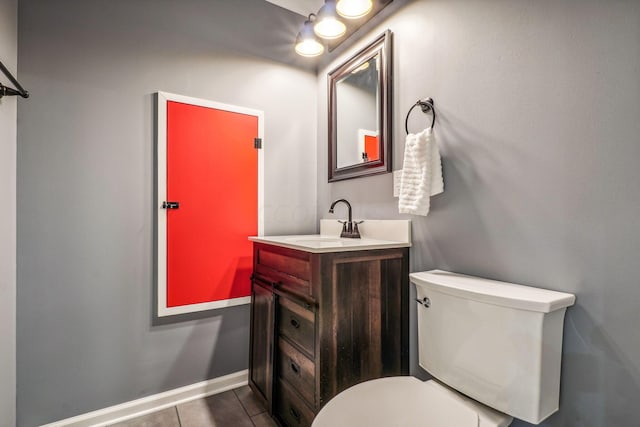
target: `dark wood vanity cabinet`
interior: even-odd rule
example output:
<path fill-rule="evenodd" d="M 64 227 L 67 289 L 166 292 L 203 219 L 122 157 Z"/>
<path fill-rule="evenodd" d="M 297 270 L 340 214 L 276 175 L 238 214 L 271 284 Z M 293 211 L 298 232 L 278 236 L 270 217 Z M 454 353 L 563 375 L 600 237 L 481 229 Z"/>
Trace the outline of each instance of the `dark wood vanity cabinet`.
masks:
<path fill-rule="evenodd" d="M 272 291 L 269 287 L 261 286 L 258 282 L 254 281 L 252 286 L 251 327 L 250 359 L 252 362 L 252 367 L 249 381 L 252 386 L 254 392 L 265 404 L 271 400 L 272 382 L 272 368 L 274 311 L 274 297 Z"/>
<path fill-rule="evenodd" d="M 282 425 L 292 427 L 309 426 L 319 409 L 340 391 L 363 381 L 381 377 L 408 374 L 408 248 L 382 249 L 346 252 L 312 253 L 254 241 L 254 265 L 251 318 L 251 340 L 249 385 L 260 396 L 273 417 Z"/>

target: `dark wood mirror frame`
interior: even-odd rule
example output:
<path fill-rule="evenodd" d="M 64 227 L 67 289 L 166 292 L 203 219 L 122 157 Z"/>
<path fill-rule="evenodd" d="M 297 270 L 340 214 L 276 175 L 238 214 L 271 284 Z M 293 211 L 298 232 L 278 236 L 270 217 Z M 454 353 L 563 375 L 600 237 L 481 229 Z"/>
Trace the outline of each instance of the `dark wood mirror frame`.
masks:
<path fill-rule="evenodd" d="M 392 115 L 392 32 L 387 30 L 366 47 L 354 54 L 351 58 L 328 74 L 328 147 L 329 151 L 328 160 L 328 181 L 331 182 L 371 175 L 392 172 L 392 143 L 391 139 L 392 131 L 391 121 Z M 336 84 L 357 68 L 379 54 L 380 60 L 378 78 L 378 98 L 377 113 L 378 117 L 379 159 L 341 167 L 337 166 L 338 141 L 337 128 L 336 93 Z"/>

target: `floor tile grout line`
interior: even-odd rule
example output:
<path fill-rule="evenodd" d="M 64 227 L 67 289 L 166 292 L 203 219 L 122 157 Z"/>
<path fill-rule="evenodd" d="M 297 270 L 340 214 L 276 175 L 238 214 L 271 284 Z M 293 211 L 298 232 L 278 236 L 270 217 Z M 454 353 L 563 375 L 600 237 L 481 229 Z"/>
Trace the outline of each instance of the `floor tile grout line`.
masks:
<path fill-rule="evenodd" d="M 180 417 L 180 413 L 179 413 L 177 405 L 173 407 L 176 412 L 176 414 L 178 422 L 178 427 L 182 427 L 182 423 Z"/>
<path fill-rule="evenodd" d="M 254 426 L 255 427 L 255 424 L 252 419 L 245 406 L 242 401 L 238 395 L 239 394 L 235 391 L 240 388 L 234 388 L 233 391 L 234 395 L 239 402 L 241 407 L 243 408 L 243 410 L 249 419 L 249 420 Z"/>
<path fill-rule="evenodd" d="M 265 421 L 264 416 L 270 418 L 266 409 L 252 416 L 249 412 L 249 409 L 253 408 L 252 401 L 253 403 L 253 390 L 249 391 L 249 394 L 240 392 L 239 389 L 228 390 L 233 391 L 233 395 L 245 414 L 245 417 L 248 418 L 250 426 L 255 427 L 264 426 Z M 188 423 L 183 424 L 181 417 L 180 405 L 176 405 L 154 412 L 154 414 L 159 412 L 173 410 L 176 418 L 172 420 L 170 425 L 163 423 L 161 424 L 167 427 L 182 427 L 188 425 Z M 135 419 L 139 422 L 126 424 L 129 427 L 142 427 L 148 425 L 142 420 Z M 215 396 L 211 396 L 201 399 L 205 401 Z M 260 404 L 259 407 L 253 409 L 263 409 L 263 405 Z M 146 418 L 150 414 L 138 418 Z M 246 407 L 244 402 L 248 402 Z M 242 418 L 239 412 L 238 415 Z M 243 417 L 243 422 L 246 420 Z M 242 396 L 244 396 L 244 401 Z"/>
<path fill-rule="evenodd" d="M 234 394 L 240 403 L 240 404 L 252 425 L 255 427 L 257 427 L 253 419 L 253 418 L 248 412 L 244 404 L 236 392 L 239 388 L 235 388 L 237 389 L 233 389 Z M 258 415 L 260 414 L 256 414 L 256 416 Z"/>

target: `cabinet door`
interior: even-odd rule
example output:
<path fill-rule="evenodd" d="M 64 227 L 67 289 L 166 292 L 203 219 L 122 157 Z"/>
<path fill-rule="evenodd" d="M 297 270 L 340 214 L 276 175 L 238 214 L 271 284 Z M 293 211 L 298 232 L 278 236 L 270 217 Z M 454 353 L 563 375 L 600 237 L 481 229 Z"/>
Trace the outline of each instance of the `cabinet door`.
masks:
<path fill-rule="evenodd" d="M 408 254 L 403 250 L 391 250 L 354 253 L 341 253 L 325 257 L 324 274 L 327 280 L 322 287 L 322 304 L 320 308 L 320 358 L 323 362 L 321 374 L 320 406 L 324 405 L 329 399 L 347 388 L 364 381 L 383 377 L 408 374 L 406 351 L 408 344 L 407 324 L 408 282 Z"/>
<path fill-rule="evenodd" d="M 274 325 L 274 298 L 271 289 L 262 286 L 254 281 L 252 287 L 251 326 L 250 360 L 249 365 L 250 377 L 249 382 L 252 389 L 262 400 L 267 408 L 271 408 L 272 394 L 273 368 L 272 369 Z"/>
<path fill-rule="evenodd" d="M 246 237 L 261 234 L 261 162 L 262 150 L 256 149 L 255 139 L 261 137 L 262 112 L 241 107 L 161 92 L 158 96 L 158 148 L 157 152 L 158 208 L 158 317 L 220 308 L 250 303 L 250 278 L 252 267 L 252 244 Z"/>

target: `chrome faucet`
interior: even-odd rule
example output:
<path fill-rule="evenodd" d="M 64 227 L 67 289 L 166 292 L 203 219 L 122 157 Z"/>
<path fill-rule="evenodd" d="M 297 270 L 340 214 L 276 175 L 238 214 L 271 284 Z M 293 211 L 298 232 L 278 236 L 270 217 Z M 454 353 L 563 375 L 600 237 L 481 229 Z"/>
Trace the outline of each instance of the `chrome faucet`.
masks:
<path fill-rule="evenodd" d="M 348 208 L 348 221 L 338 221 L 343 224 L 342 233 L 341 231 L 340 237 L 351 238 L 361 238 L 358 228 L 358 224 L 362 223 L 362 221 L 358 222 L 354 222 L 352 218 L 352 208 L 350 203 L 345 199 L 338 199 L 333 202 L 330 207 L 329 213 L 334 213 L 334 208 L 337 203 L 342 202 L 346 204 Z"/>

